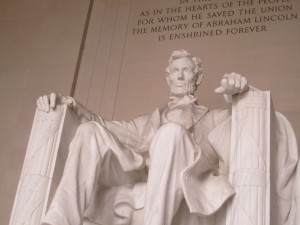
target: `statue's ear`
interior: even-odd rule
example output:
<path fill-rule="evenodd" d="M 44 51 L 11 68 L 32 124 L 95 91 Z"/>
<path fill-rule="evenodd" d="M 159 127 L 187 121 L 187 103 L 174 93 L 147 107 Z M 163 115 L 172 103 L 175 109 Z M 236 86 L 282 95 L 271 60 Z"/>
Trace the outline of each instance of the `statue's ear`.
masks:
<path fill-rule="evenodd" d="M 198 80 L 197 78 L 196 84 L 197 86 L 201 84 L 203 76 L 204 75 L 199 75 Z"/>

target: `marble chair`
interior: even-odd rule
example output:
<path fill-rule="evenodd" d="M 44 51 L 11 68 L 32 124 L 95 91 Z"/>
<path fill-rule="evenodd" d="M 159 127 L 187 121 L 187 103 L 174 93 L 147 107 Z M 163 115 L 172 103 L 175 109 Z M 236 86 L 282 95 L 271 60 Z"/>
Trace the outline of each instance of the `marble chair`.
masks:
<path fill-rule="evenodd" d="M 277 158 L 287 154 L 277 150 L 276 116 L 272 106 L 270 92 L 253 89 L 246 93 L 236 96 L 233 100 L 231 122 L 212 133 L 210 139 L 218 139 L 224 129 L 231 129 L 231 134 L 227 139 L 227 143 L 215 141 L 213 146 L 220 156 L 220 166 L 226 167 L 229 179 L 236 192 L 235 196 L 227 202 L 227 212 L 223 224 L 230 225 L 253 225 L 296 224 L 297 207 L 298 199 L 295 189 L 283 185 L 282 170 L 279 176 L 277 172 L 284 167 L 284 162 Z M 79 123 L 75 115 L 64 104 L 49 113 L 45 113 L 37 110 L 35 116 L 21 176 L 9 225 L 19 225 L 23 224 L 34 225 L 39 225 L 47 209 L 61 177 L 68 152 L 68 146 Z M 299 183 L 299 172 L 296 178 L 298 153 L 297 146 L 290 146 L 289 156 L 297 161 L 289 162 L 289 166 L 293 168 L 284 174 L 292 178 L 288 182 Z M 289 145 L 294 145 L 295 138 L 289 130 Z M 288 211 L 282 209 L 283 205 L 289 207 Z M 224 152 L 224 145 L 228 145 L 227 152 Z M 86 220 L 85 225 L 94 224 Z"/>

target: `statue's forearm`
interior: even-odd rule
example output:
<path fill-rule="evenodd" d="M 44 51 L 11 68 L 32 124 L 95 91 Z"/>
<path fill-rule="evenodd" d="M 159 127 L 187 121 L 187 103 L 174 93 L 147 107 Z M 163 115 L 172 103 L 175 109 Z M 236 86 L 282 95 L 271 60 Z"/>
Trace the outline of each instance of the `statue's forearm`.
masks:
<path fill-rule="evenodd" d="M 79 102 L 70 97 L 68 97 L 72 99 L 73 103 L 71 107 L 71 108 L 75 113 L 78 117 L 81 123 L 83 123 L 89 121 L 95 121 L 100 123 L 102 122 L 99 116 L 95 114 L 89 110 L 85 107 Z"/>

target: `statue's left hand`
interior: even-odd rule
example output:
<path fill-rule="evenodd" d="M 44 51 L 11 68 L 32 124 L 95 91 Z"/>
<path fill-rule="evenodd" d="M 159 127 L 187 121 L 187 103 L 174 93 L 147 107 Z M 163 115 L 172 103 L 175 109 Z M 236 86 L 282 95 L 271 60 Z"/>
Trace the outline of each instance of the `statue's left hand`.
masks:
<path fill-rule="evenodd" d="M 65 104 L 72 108 L 74 107 L 74 101 L 71 97 L 65 96 L 59 93 L 50 93 L 52 94 L 40 96 L 37 100 L 37 108 L 39 111 L 48 112 L 46 113 L 50 112 L 50 109 L 53 109 L 57 105 Z"/>
<path fill-rule="evenodd" d="M 239 74 L 232 72 L 234 73 L 226 74 L 224 75 L 222 80 L 221 81 L 221 86 L 215 89 L 215 92 L 218 94 L 223 94 L 231 96 L 237 94 L 242 93 L 246 91 L 248 91 L 249 88 L 248 83 L 245 77 L 244 77 Z"/>

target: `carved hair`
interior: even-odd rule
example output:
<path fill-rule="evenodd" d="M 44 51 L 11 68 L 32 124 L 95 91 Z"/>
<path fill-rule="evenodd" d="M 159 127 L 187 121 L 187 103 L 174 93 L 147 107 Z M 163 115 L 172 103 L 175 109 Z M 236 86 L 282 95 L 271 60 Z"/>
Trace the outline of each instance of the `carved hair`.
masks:
<path fill-rule="evenodd" d="M 200 84 L 202 77 L 203 76 L 201 62 L 200 58 L 192 56 L 190 53 L 185 50 L 181 49 L 179 50 L 175 50 L 173 51 L 169 60 L 169 64 L 165 71 L 166 71 L 167 75 L 168 76 L 170 72 L 170 68 L 169 68 L 172 62 L 178 59 L 183 58 L 188 58 L 194 63 L 195 67 L 193 73 L 194 71 L 195 77 L 196 85 Z"/>

